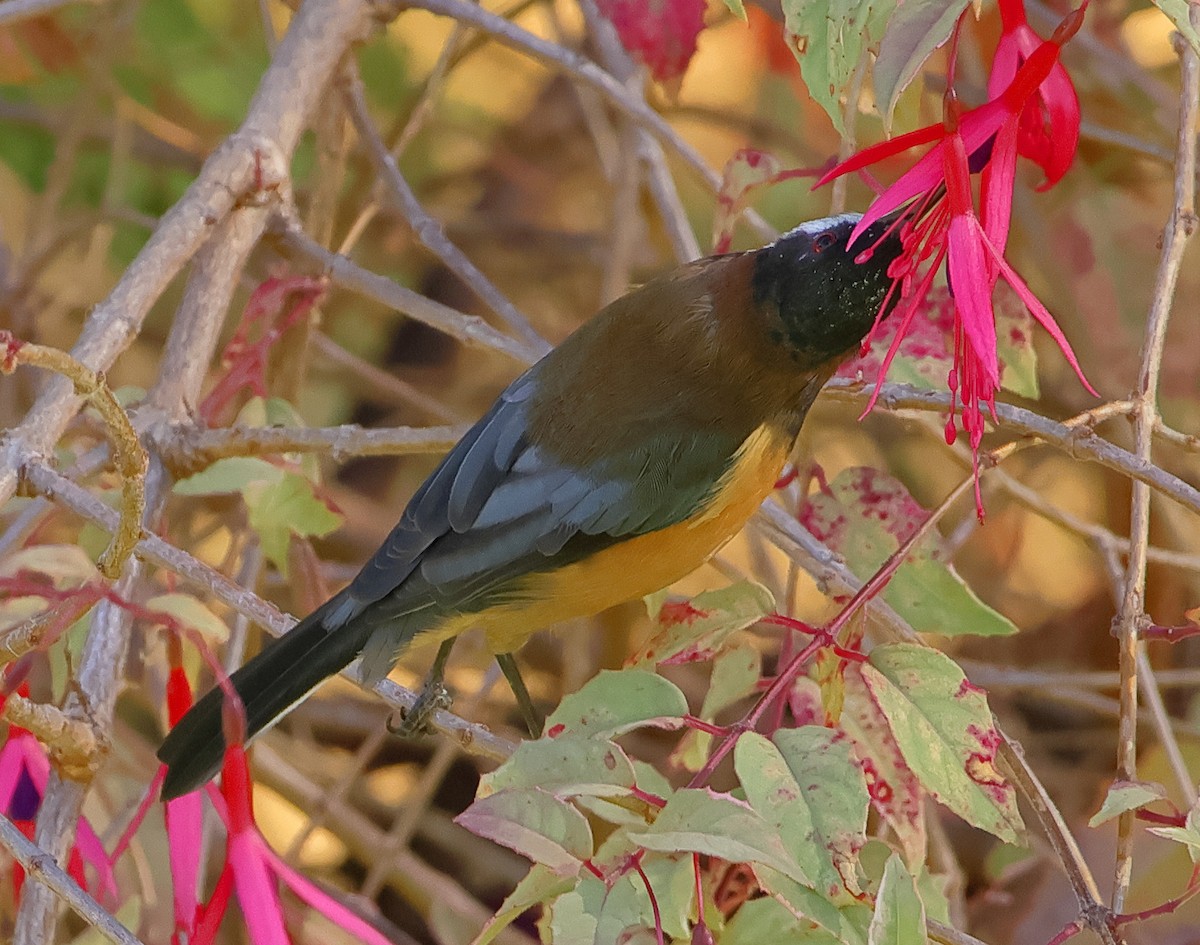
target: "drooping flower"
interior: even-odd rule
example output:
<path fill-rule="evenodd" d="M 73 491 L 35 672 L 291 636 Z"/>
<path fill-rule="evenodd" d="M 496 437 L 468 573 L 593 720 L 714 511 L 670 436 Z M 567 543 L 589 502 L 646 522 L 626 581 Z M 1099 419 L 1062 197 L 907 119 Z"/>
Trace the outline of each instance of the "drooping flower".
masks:
<path fill-rule="evenodd" d="M 1038 164 L 1047 175 L 1039 190 L 1048 189 L 1060 179 L 1069 167 L 1078 144 L 1080 125 L 1080 108 L 1077 94 L 1068 74 L 1060 62 L 1055 62 L 1021 115 L 1019 137 L 1019 153 Z M 1020 67 L 1039 47 L 1042 40 L 1028 24 L 1022 0 L 998 0 L 1003 30 L 994 56 L 988 83 L 989 98 L 997 98 L 1009 86 Z"/>
<path fill-rule="evenodd" d="M 896 214 L 888 233 L 898 230 L 905 250 L 891 265 L 892 291 L 879 312 L 887 311 L 891 295 L 901 293 L 894 315 L 901 322 L 880 370 L 881 380 L 943 263 L 955 301 L 954 363 L 947 380 L 953 399 L 946 430 L 948 443 L 956 438 L 955 422 L 961 404 L 961 428 L 968 436 L 976 462 L 976 505 L 981 519 L 983 512 L 978 483 L 978 451 L 983 433 L 983 407 L 994 413 L 994 401 L 1000 382 L 992 292 L 1001 278 L 1010 284 L 1039 323 L 1050 333 L 1086 388 L 1093 393 L 1070 346 L 1052 316 L 1005 259 L 1018 154 L 1026 156 L 1044 168 L 1049 183 L 1057 180 L 1073 160 L 1078 137 L 1078 105 L 1073 92 L 1075 131 L 1038 136 L 1032 131 L 1044 128 L 1043 107 L 1061 123 L 1070 119 L 1070 108 L 1047 107 L 1047 98 L 1059 93 L 1045 84 L 1058 65 L 1062 45 L 1080 28 L 1088 1 L 1066 17 L 1050 38 L 1029 51 L 1003 87 L 987 103 L 963 113 L 951 84 L 946 94 L 943 121 L 860 151 L 821 177 L 818 185 L 919 145 L 933 145 L 909 170 L 877 197 L 852 234 L 851 243 L 880 218 Z M 981 171 L 981 210 L 977 213 L 970 176 Z M 1014 26 L 1012 45 L 1020 34 Z"/>
<path fill-rule="evenodd" d="M 25 729 L 10 724 L 7 736 L 0 748 L 0 813 L 9 818 L 28 838 L 33 839 L 36 819 L 50 776 L 51 764 L 44 748 L 34 735 Z M 117 894 L 115 879 L 109 859 L 99 838 L 87 819 L 81 818 L 76 827 L 76 840 L 70 852 L 67 869 L 77 883 L 105 902 L 115 902 Z M 20 865 L 13 863 L 13 899 L 19 899 L 24 881 L 24 872 Z M 89 881 L 84 865 L 94 869 L 95 881 Z M 16 691 L 23 696 L 28 697 L 28 688 L 23 683 Z"/>

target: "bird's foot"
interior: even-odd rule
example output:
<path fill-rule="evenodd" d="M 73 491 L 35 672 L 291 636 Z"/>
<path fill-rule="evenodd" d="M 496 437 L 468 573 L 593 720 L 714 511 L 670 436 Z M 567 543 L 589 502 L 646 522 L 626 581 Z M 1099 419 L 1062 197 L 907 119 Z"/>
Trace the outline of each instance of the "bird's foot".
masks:
<path fill-rule="evenodd" d="M 386 724 L 388 731 L 397 737 L 408 738 L 433 734 L 432 718 L 438 710 L 447 709 L 452 705 L 453 699 L 451 692 L 441 680 L 429 681 L 422 689 L 413 705 L 408 708 L 398 709 L 399 721 L 393 722 L 394 716 L 389 718 Z"/>

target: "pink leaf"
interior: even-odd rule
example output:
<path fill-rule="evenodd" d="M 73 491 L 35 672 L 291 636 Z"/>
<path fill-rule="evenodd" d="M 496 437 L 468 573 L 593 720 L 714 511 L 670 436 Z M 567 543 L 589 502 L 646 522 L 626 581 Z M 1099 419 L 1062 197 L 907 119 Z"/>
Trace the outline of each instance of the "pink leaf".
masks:
<path fill-rule="evenodd" d="M 704 26 L 704 14 L 706 7 L 704 0 L 598 0 L 598 5 L 603 15 L 612 22 L 624 46 L 639 61 L 647 66 L 656 81 L 665 82 L 681 78 L 696 50 L 697 38 Z"/>

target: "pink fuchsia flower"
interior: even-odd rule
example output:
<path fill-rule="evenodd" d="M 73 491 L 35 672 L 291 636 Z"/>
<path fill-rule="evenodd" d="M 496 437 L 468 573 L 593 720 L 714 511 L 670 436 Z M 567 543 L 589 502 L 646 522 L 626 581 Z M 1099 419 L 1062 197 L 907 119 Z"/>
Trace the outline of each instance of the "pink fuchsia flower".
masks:
<path fill-rule="evenodd" d="M 1047 176 L 1039 190 L 1048 189 L 1060 179 L 1069 167 L 1078 144 L 1080 128 L 1080 106 L 1074 86 L 1062 64 L 1056 61 L 1029 103 L 1021 112 L 1018 146 L 1019 153 L 1039 165 Z M 1003 31 L 994 56 L 988 83 L 989 98 L 996 99 L 1010 85 L 1020 67 L 1041 45 L 1042 40 L 1027 23 L 1023 0 L 998 0 Z"/>
<path fill-rule="evenodd" d="M 280 880 L 301 900 L 367 945 L 390 945 L 387 937 L 289 866 L 272 850 L 259 831 L 254 818 L 251 779 L 240 732 L 244 734 L 243 710 L 240 705 L 234 710 L 225 709 L 226 748 L 219 790 L 209 784 L 208 795 L 227 829 L 226 860 L 211 899 L 200 909 L 195 935 L 189 939 L 189 945 L 209 945 L 213 942 L 232 893 L 237 895 L 246 923 L 249 940 L 254 945 L 289 945 L 279 888 Z"/>
<path fill-rule="evenodd" d="M 1012 286 L 1038 322 L 1050 333 L 1088 390 L 1092 392 L 1070 346 L 1051 315 L 1004 258 L 1024 112 L 1037 104 L 1035 98 L 1058 61 L 1062 45 L 1079 29 L 1087 3 L 1066 17 L 1050 40 L 1038 44 L 996 98 L 962 114 L 952 87 L 947 93 L 944 121 L 868 148 L 830 170 L 817 185 L 924 143 L 935 145 L 873 203 L 852 234 L 851 243 L 869 227 L 889 214 L 896 214 L 889 233 L 899 226 L 904 251 L 888 270 L 894 285 L 879 312 L 887 311 L 891 296 L 898 290 L 902 298 L 895 311 L 900 323 L 879 374 L 882 379 L 943 262 L 955 300 L 954 361 L 947 383 L 954 397 L 946 432 L 949 443 L 955 439 L 955 418 L 961 402 L 961 427 L 968 435 L 978 470 L 978 451 L 983 432 L 983 406 L 994 414 L 994 398 L 1000 382 L 992 295 L 1001 277 Z M 970 176 L 982 166 L 981 213 L 976 212 Z M 1069 154 L 1054 153 L 1052 166 L 1073 160 L 1076 137 L 1065 141 Z M 983 512 L 976 474 L 976 503 L 981 519 Z"/>
<path fill-rule="evenodd" d="M 28 730 L 10 724 L 7 737 L 0 751 L 0 811 L 30 838 L 34 838 L 36 816 L 46 789 L 51 769 L 50 761 L 40 742 Z M 76 841 L 71 850 L 68 863 L 68 872 L 79 884 L 101 900 L 110 904 L 116 901 L 117 889 L 110 861 L 99 838 L 86 819 L 81 819 L 76 828 Z M 13 898 L 19 900 L 25 873 L 19 865 L 13 864 Z M 93 867 L 96 879 L 89 883 L 85 866 Z M 27 697 L 28 689 L 23 683 L 17 693 Z"/>

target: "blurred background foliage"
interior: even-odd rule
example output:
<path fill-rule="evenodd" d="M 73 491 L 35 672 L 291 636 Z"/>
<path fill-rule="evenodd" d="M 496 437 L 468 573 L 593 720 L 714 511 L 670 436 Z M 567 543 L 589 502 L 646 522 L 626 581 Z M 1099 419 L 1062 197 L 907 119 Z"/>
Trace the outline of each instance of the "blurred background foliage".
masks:
<path fill-rule="evenodd" d="M 70 348 L 90 307 L 103 297 L 212 150 L 238 126 L 291 11 L 275 0 L 115 0 L 66 6 L 52 15 L 0 26 L 0 325 L 25 339 Z M 644 192 L 636 195 L 633 252 L 624 257 L 613 248 L 625 156 L 618 121 L 600 100 L 540 64 L 432 14 L 410 9 L 355 51 L 372 113 L 423 205 L 549 341 L 557 342 L 623 288 L 674 264 L 669 243 Z M 261 821 L 270 841 L 323 880 L 377 899 L 389 919 L 421 941 L 463 941 L 524 873 L 524 862 L 449 823 L 474 795 L 477 766 L 447 745 L 383 739 L 383 708 L 336 680 L 257 748 Z M 1117 400 L 1133 389 L 1160 231 L 1170 203 L 1177 71 L 1166 19 L 1145 4 L 1098 0 L 1064 58 L 1082 96 L 1084 124 L 1080 161 L 1050 195 L 1019 187 L 1009 256 L 1061 323 L 1101 395 Z M 958 570 L 982 598 L 1022 629 L 1008 639 L 956 638 L 948 649 L 992 695 L 992 707 L 1024 746 L 1096 863 L 1110 862 L 1111 833 L 1084 827 L 1112 778 L 1116 714 L 1111 563 L 1103 548 L 988 484 L 988 523 L 980 529 L 966 501 L 945 526 Z M 519 368 L 512 361 L 454 341 L 333 285 L 314 322 L 283 339 L 269 375 L 272 395 L 293 403 L 307 425 L 416 426 L 473 420 Z M 678 89 L 651 88 L 651 100 L 715 170 L 746 145 L 774 153 L 785 166 L 820 167 L 841 144 L 823 111 L 809 100 L 777 22 L 755 5 L 746 26 L 713 1 L 697 55 Z M 344 516 L 343 528 L 316 542 L 293 541 L 289 578 L 272 568 L 249 568 L 244 513 L 234 499 L 173 498 L 166 517 L 174 541 L 298 614 L 346 579 L 384 536 L 436 455 L 323 460 L 321 496 Z M 386 195 L 334 92 L 295 156 L 292 188 L 308 233 L 368 268 L 454 307 L 490 318 L 488 310 L 419 244 Z M 896 474 L 925 506 L 933 506 L 963 475 L 962 457 L 945 447 L 936 418 L 876 414 L 858 424 L 854 406 L 821 402 L 807 424 L 800 463 L 818 462 L 829 479 L 850 466 L 873 465 Z M 975 933 L 991 942 L 1047 940 L 1071 915 L 1060 881 L 1037 859 L 1004 864 L 1004 854 L 948 817 L 939 822 L 939 843 Z M 94 802 L 99 823 L 116 823 L 144 785 L 163 723 L 161 641 L 147 633 L 130 669 L 114 756 Z M 547 707 L 603 667 L 619 667 L 647 624 L 640 604 L 595 617 L 603 633 L 575 627 L 537 637 L 522 653 L 535 696 Z M 1120 534 L 1127 528 L 1128 482 L 1105 470 L 1044 447 L 1022 453 L 1004 469 L 1058 511 Z M 1197 249 L 1192 246 L 1167 347 L 1161 401 L 1166 423 L 1185 432 L 1200 427 Z M 1164 500 L 1157 504 L 1152 541 L 1181 559 L 1151 564 L 1147 610 L 1162 624 L 1177 624 L 1198 599 L 1196 520 Z M 479 696 L 488 656 L 476 642 L 459 648 L 449 676 L 463 714 L 516 734 L 521 727 L 502 685 Z M 1188 759 L 1200 771 L 1195 642 L 1154 649 Z M 676 590 L 692 594 L 744 573 L 788 593 L 788 563 L 764 543 L 745 536 Z M 487 4 L 540 36 L 589 52 L 580 12 L 569 0 Z M 179 293 L 175 288 L 109 375 L 114 388 L 150 385 Z M 780 230 L 829 211 L 829 196 L 800 179 L 762 192 L 755 205 Z M 1061 419 L 1092 406 L 1060 357 L 1047 353 L 1036 411 Z M 962 85 L 980 101 L 1000 21 L 987 4 L 959 59 Z M 900 100 L 897 130 L 938 120 L 943 81 L 939 55 Z M 1142 855 L 1132 906 L 1150 905 L 1188 869 L 1163 843 Z M 148 929 L 170 918 L 147 863 L 163 862 L 162 839 L 148 829 L 127 868 L 141 873 Z M 248 265 L 234 311 L 268 274 L 316 271 L 268 238 Z M 712 228 L 714 194 L 673 161 L 686 212 L 704 247 Z M 24 371 L 0 381 L 0 426 L 16 425 L 41 379 Z M 32 541 L 102 543 L 63 511 L 42 520 Z M 820 621 L 833 605 L 803 576 L 789 589 L 797 617 Z M 1162 447 L 1159 463 L 1194 483 L 1200 478 L 1195 443 Z M 1163 918 L 1159 943 L 1195 941 L 1195 911 Z M 867 95 L 855 123 L 859 143 L 881 139 L 883 126 Z M 80 421 L 62 458 L 67 465 L 101 435 Z M 670 675 L 693 696 L 703 691 L 708 670 L 675 668 Z M 407 657 L 395 678 L 416 686 L 432 654 Z M 1030 3 L 1032 23 L 1045 33 L 1064 7 Z M 1145 778 L 1169 780 L 1157 748 L 1146 748 Z M 1102 433 L 1128 446 L 1129 429 L 1117 420 Z M 853 183 L 849 207 L 861 210 L 870 192 Z M 297 938 L 331 942 L 335 931 L 311 928 Z M 755 642 L 771 657 L 778 643 L 764 630 Z M 755 246 L 753 233 L 738 231 L 736 248 Z"/>

